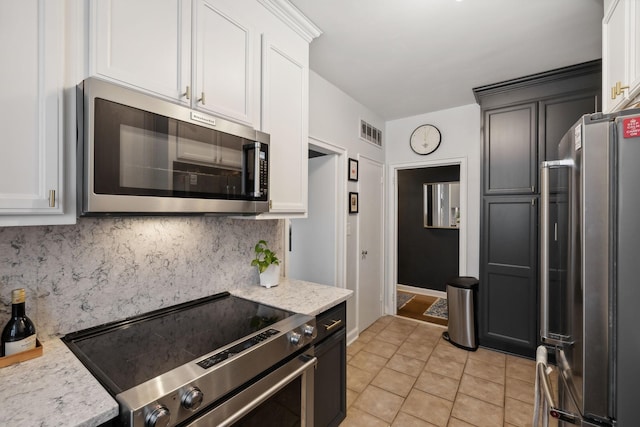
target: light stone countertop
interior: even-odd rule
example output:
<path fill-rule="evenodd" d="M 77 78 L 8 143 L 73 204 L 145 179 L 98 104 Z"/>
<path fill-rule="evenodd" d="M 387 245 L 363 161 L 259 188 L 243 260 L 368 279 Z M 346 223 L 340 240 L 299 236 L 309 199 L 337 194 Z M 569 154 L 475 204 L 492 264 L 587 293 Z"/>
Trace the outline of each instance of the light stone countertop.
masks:
<path fill-rule="evenodd" d="M 10 426 L 35 426 L 46 427 L 63 426 L 92 427 L 102 424 L 118 415 L 118 404 L 100 384 L 60 339 L 55 338 L 43 342 L 43 356 L 0 369 L 0 424 Z M 258 285 L 232 291 L 233 295 L 294 312 L 315 315 L 348 299 L 354 293 L 349 290 L 297 280 L 282 279 L 278 286 L 267 289 Z"/>
<path fill-rule="evenodd" d="M 40 357 L 9 366 L 0 369 L 0 424 L 8 426 L 38 426 L 42 427 L 67 426 L 89 427 L 98 425 L 118 416 L 118 404 L 100 384 L 60 339 L 55 338 L 43 342 L 43 353 Z"/>
<path fill-rule="evenodd" d="M 298 313 L 306 314 L 314 316 L 350 298 L 354 291 L 346 289 L 303 281 L 285 278 L 281 278 L 279 283 L 276 287 L 267 288 L 257 285 L 252 287 L 235 289 L 231 291 L 233 295 L 282 309 Z"/>

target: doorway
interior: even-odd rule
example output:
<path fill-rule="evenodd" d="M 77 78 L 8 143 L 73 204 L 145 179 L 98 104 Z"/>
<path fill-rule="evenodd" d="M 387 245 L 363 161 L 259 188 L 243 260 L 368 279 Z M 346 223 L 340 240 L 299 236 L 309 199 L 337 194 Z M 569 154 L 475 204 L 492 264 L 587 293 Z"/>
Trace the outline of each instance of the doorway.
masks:
<path fill-rule="evenodd" d="M 410 169 L 418 169 L 448 166 L 454 166 L 459 168 L 460 195 L 459 218 L 459 223 L 457 227 L 459 252 L 457 261 L 458 269 L 458 275 L 466 275 L 466 269 L 467 261 L 466 256 L 467 228 L 468 221 L 466 217 L 467 209 L 467 169 L 466 158 L 453 158 L 416 163 L 390 165 L 391 174 L 389 185 L 393 192 L 392 199 L 392 208 L 389 213 L 389 223 L 393 225 L 389 230 L 390 253 L 389 260 L 389 272 L 387 276 L 387 286 L 385 298 L 387 313 L 397 314 L 399 306 L 403 301 L 398 300 L 398 291 L 424 295 L 440 298 L 446 298 L 444 283 L 441 289 L 427 289 L 403 284 L 399 282 L 399 269 L 403 265 L 399 260 L 400 253 L 398 243 L 398 236 L 401 229 L 399 222 L 399 172 Z M 423 203 L 421 198 L 419 204 Z"/>
<path fill-rule="evenodd" d="M 285 220 L 285 229 L 287 233 L 286 255 L 287 277 L 344 288 L 346 284 L 345 262 L 346 246 L 345 231 L 346 189 L 345 185 L 347 162 L 345 149 L 311 137 L 309 141 L 308 188 L 308 210 L 306 218 Z"/>

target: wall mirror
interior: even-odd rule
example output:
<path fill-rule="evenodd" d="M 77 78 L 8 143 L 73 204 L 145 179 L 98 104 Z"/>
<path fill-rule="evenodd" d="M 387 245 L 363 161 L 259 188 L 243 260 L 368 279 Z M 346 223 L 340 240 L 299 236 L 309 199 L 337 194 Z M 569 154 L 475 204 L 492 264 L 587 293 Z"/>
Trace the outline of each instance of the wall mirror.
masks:
<path fill-rule="evenodd" d="M 424 228 L 437 228 L 458 229 L 460 222 L 460 184 L 457 180 L 456 182 L 443 182 L 427 183 L 423 184 L 424 198 Z"/>

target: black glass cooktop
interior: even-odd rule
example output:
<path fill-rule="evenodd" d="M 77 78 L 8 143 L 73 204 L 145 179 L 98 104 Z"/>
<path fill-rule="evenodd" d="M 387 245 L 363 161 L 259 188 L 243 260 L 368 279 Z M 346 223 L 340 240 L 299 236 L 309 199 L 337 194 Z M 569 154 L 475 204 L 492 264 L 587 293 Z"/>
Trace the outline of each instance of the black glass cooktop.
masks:
<path fill-rule="evenodd" d="M 223 293 L 121 321 L 69 334 L 62 339 L 97 378 L 115 395 L 204 355 L 258 331 L 287 317 L 292 313 L 236 297 Z"/>

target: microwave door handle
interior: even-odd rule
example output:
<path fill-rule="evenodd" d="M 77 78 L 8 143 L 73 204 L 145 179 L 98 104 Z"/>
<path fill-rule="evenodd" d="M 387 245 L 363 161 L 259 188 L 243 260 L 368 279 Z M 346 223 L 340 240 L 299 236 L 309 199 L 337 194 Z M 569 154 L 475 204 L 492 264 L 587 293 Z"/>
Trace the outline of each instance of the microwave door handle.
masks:
<path fill-rule="evenodd" d="M 549 278 L 550 218 L 550 191 L 549 170 L 553 168 L 571 167 L 574 164 L 572 160 L 543 161 L 540 170 L 540 176 L 541 182 L 540 189 L 541 193 L 540 232 L 540 334 L 542 342 L 553 345 L 559 345 L 572 344 L 570 337 L 563 335 L 553 333 L 549 331 Z"/>

